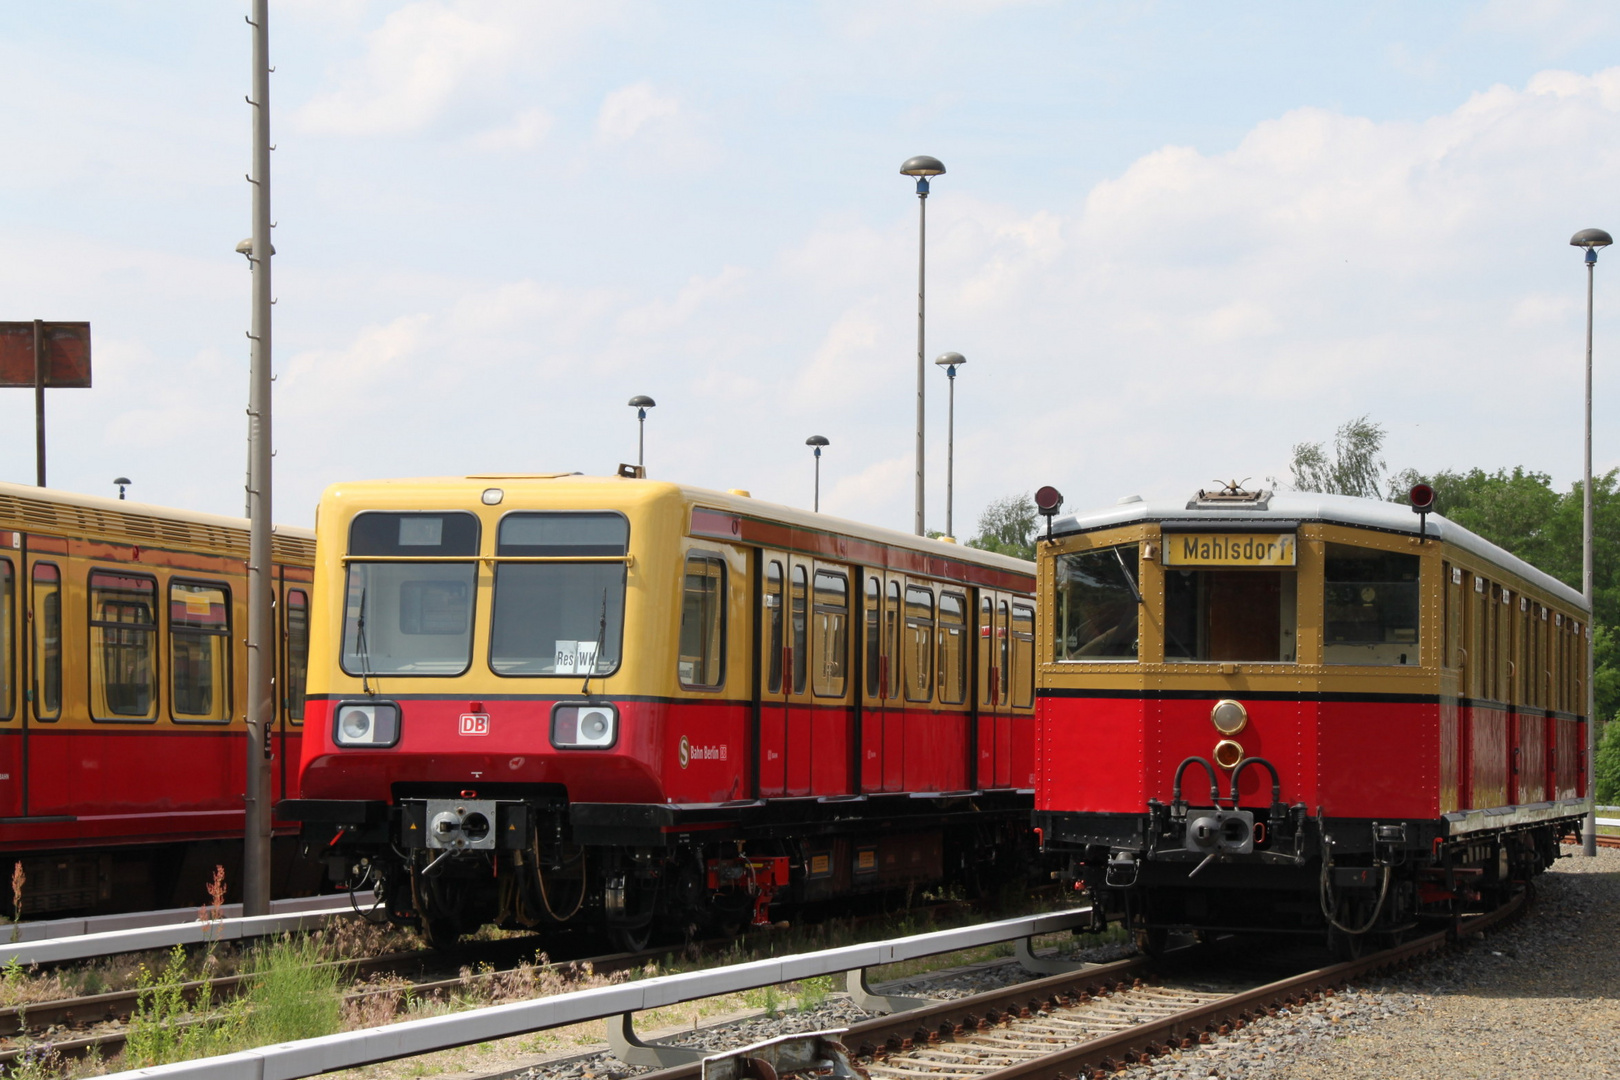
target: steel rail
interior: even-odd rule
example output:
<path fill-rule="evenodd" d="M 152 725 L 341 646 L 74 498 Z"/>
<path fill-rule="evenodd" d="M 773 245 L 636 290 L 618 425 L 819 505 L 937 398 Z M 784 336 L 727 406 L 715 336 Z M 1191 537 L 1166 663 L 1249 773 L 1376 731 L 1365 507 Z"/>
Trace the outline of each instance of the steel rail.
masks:
<path fill-rule="evenodd" d="M 41 920 L 31 920 L 10 924 L 0 932 L 9 943 L 40 943 L 100 933 L 154 927 L 190 924 L 198 921 L 199 907 L 193 906 L 112 914 Z M 348 909 L 348 894 L 329 894 L 307 897 L 289 898 L 270 901 L 271 914 L 275 915 Z M 241 903 L 223 904 L 219 911 L 221 918 L 239 918 L 242 914 Z M 375 903 L 374 893 L 367 891 L 354 894 L 356 904 L 367 909 Z"/>

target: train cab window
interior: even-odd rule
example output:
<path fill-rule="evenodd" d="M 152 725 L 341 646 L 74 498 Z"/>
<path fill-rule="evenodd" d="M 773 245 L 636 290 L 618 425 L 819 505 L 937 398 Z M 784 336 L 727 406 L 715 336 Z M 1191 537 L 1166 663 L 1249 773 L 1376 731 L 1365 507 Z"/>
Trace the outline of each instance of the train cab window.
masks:
<path fill-rule="evenodd" d="M 1056 660 L 1061 661 L 1106 661 L 1135 660 L 1138 656 L 1138 605 L 1135 579 L 1140 558 L 1137 544 L 1063 555 L 1056 560 Z M 1003 682 L 1007 673 L 1003 664 Z"/>
<path fill-rule="evenodd" d="M 807 606 L 808 574 L 803 565 L 794 565 L 791 570 L 790 611 L 792 690 L 793 694 L 803 694 L 806 688 L 808 669 L 808 645 Z"/>
<path fill-rule="evenodd" d="M 15 654 L 14 641 L 15 613 L 15 586 L 13 565 L 9 559 L 0 559 L 0 720 L 11 720 L 15 714 Z"/>
<path fill-rule="evenodd" d="M 1013 684 L 1012 703 L 1014 707 L 1023 708 L 1032 707 L 1034 692 L 1034 610 L 1032 606 L 1015 602 L 1012 606 L 1012 620 L 1011 631 L 1013 658 Z"/>
<path fill-rule="evenodd" d="M 966 700 L 967 671 L 966 667 L 967 655 L 965 625 L 965 599 L 960 594 L 942 593 L 939 599 L 938 653 L 939 699 L 942 703 L 958 704 Z"/>
<path fill-rule="evenodd" d="M 90 611 L 90 674 L 92 719 L 104 720 L 153 720 L 157 717 L 156 670 L 156 581 L 150 578 L 100 571 L 89 575 Z"/>
<path fill-rule="evenodd" d="M 221 585 L 173 581 L 169 588 L 169 607 L 171 702 L 172 717 L 177 720 L 226 722 L 230 716 L 230 623 L 229 592 Z"/>
<path fill-rule="evenodd" d="M 1269 662 L 1293 662 L 1295 658 L 1297 617 L 1296 574 L 1294 570 L 1194 570 L 1171 567 L 1165 572 L 1165 660 Z"/>
<path fill-rule="evenodd" d="M 905 598 L 905 630 L 903 646 L 903 660 L 906 700 L 926 703 L 933 699 L 932 667 L 934 627 L 934 599 L 932 591 L 927 586 L 907 586 Z"/>
<path fill-rule="evenodd" d="M 1419 664 L 1419 556 L 1340 544 L 1328 543 L 1325 552 L 1325 603 L 1324 661 L 1329 664 L 1396 665 Z"/>
<path fill-rule="evenodd" d="M 885 649 L 887 680 L 885 698 L 889 700 L 899 700 L 902 674 L 900 661 L 901 619 L 900 583 L 892 580 L 888 586 L 885 604 Z"/>
<path fill-rule="evenodd" d="M 56 566 L 39 562 L 33 566 L 30 605 L 33 643 L 32 648 L 34 712 L 35 718 L 44 721 L 53 721 L 59 718 L 61 709 L 62 665 L 61 574 Z"/>
<path fill-rule="evenodd" d="M 686 560 L 679 641 L 678 673 L 681 684 L 687 688 L 716 689 L 724 684 L 724 647 L 725 567 L 720 557 L 692 554 Z"/>
<path fill-rule="evenodd" d="M 350 675 L 457 675 L 470 664 L 473 603 L 479 535 L 478 518 L 463 512 L 425 513 L 367 512 L 356 516 L 350 526 L 348 579 L 345 600 L 341 666 Z M 396 562 L 364 562 L 366 556 L 412 560 Z"/>
<path fill-rule="evenodd" d="M 813 692 L 819 697 L 841 697 L 845 694 L 848 637 L 848 583 L 845 575 L 817 569 L 814 580 L 813 638 L 814 660 Z"/>
<path fill-rule="evenodd" d="M 882 697 L 882 639 L 881 635 L 882 613 L 881 582 L 876 576 L 865 577 L 864 594 L 865 599 L 864 628 L 864 665 L 865 693 L 867 697 L 876 699 Z"/>
<path fill-rule="evenodd" d="M 497 536 L 489 662 L 492 672 L 506 676 L 608 675 L 619 667 L 623 620 L 629 528 L 626 518 L 617 512 L 514 512 L 501 519 Z M 446 660 L 453 639 L 444 638 Z M 472 565 L 464 564 L 470 587 Z M 467 660 L 461 659 L 457 670 L 464 670 Z M 446 569 L 460 564 L 439 564 Z"/>
<path fill-rule="evenodd" d="M 284 657 L 285 675 L 284 709 L 289 720 L 300 723 L 304 717 L 309 651 L 309 604 L 307 592 L 300 589 L 289 589 L 285 595 Z"/>
<path fill-rule="evenodd" d="M 782 692 L 783 680 L 783 612 L 783 582 L 782 563 L 772 560 L 767 565 L 763 596 L 766 649 L 767 692 L 775 694 Z"/>

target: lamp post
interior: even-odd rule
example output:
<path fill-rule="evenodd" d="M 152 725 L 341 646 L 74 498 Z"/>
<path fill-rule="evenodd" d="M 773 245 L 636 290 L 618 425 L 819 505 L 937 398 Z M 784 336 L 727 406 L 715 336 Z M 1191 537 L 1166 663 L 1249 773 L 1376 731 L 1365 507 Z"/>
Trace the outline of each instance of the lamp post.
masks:
<path fill-rule="evenodd" d="M 1585 430 L 1583 492 L 1583 596 L 1590 608 L 1594 601 L 1593 560 L 1592 427 L 1592 393 L 1593 281 L 1598 249 L 1612 244 L 1612 236 L 1601 229 L 1589 228 L 1576 233 L 1569 244 L 1586 249 L 1584 259 L 1588 273 L 1587 294 L 1585 393 Z M 1596 738 L 1595 691 L 1593 684 L 1595 664 L 1591 615 L 1587 620 L 1586 665 L 1586 787 L 1588 798 L 1594 798 Z M 1595 809 L 1588 812 L 1583 829 L 1583 851 L 1586 856 L 1596 857 L 1596 824 Z"/>
<path fill-rule="evenodd" d="M 814 448 L 815 468 L 814 497 L 814 510 L 819 513 L 819 470 L 822 448 L 831 444 L 825 436 L 813 435 L 806 440 L 806 445 Z"/>
<path fill-rule="evenodd" d="M 967 362 L 961 354 L 953 351 L 944 353 L 935 359 L 935 364 L 944 368 L 949 382 L 947 465 L 947 507 L 945 536 L 954 539 L 953 522 L 954 439 L 954 381 L 957 367 Z"/>
<path fill-rule="evenodd" d="M 126 497 L 125 492 L 127 487 L 133 483 L 129 478 L 120 476 L 112 481 L 118 488 L 118 499 L 123 501 Z"/>
<path fill-rule="evenodd" d="M 638 395 L 629 400 L 628 405 L 637 409 L 638 429 L 638 467 L 644 475 L 644 426 L 648 408 L 655 407 L 657 403 L 648 395 Z"/>
<path fill-rule="evenodd" d="M 925 370 L 924 347 L 925 308 L 926 199 L 929 193 L 929 177 L 946 173 L 945 167 L 937 158 L 921 155 L 910 158 L 901 165 L 900 173 L 916 178 L 916 193 L 919 199 L 919 249 L 916 431 L 915 464 L 915 535 L 922 536 L 925 532 L 924 509 L 924 476 Z"/>

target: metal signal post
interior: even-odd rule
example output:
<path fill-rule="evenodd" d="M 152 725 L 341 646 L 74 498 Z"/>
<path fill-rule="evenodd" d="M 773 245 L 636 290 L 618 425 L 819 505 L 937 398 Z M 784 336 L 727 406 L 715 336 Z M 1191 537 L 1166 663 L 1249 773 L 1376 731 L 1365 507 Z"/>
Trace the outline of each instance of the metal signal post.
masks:
<path fill-rule="evenodd" d="M 252 0 L 252 41 L 253 175 L 248 178 L 252 186 L 252 315 L 250 376 L 248 505 L 250 522 L 250 549 L 248 575 L 248 676 L 243 915 L 251 916 L 269 913 L 271 865 L 270 738 L 275 716 L 274 675 L 275 645 L 272 582 L 271 473 L 271 261 L 268 0 Z"/>

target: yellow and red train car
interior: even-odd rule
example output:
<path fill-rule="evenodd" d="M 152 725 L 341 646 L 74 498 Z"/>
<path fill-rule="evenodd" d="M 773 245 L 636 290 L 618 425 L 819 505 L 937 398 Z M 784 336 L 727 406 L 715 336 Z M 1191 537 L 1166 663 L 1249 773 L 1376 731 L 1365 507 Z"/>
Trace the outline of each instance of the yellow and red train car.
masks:
<path fill-rule="evenodd" d="M 246 662 L 245 658 L 247 521 L 0 482 L 0 875 L 22 861 L 24 917 L 64 911 L 111 911 L 198 903 L 216 863 L 239 868 L 244 827 Z M 272 738 L 275 792 L 295 793 L 315 540 L 308 530 L 282 528 L 274 538 L 279 712 Z M 294 829 L 284 825 L 275 847 L 276 896 L 298 888 Z"/>
<path fill-rule="evenodd" d="M 656 929 L 764 919 L 770 906 L 1013 872 L 1033 853 L 1033 564 L 720 492 L 637 478 L 539 474 L 343 484 L 328 489 L 318 514 L 319 555 L 301 800 L 284 806 L 339 882 L 378 885 L 395 919 L 421 922 L 440 944 L 487 922 L 530 927 L 601 926 L 629 945 Z"/>
<path fill-rule="evenodd" d="M 1171 504 L 1128 500 L 1103 512 L 1059 517 L 1038 550 L 1041 596 L 1036 823 L 1048 848 L 1068 855 L 1070 880 L 1157 947 L 1173 931 L 1280 930 L 1327 935 L 1348 949 L 1501 894 L 1558 857 L 1557 836 L 1591 806 L 1585 787 L 1585 650 L 1590 647 L 1589 608 L 1571 588 L 1455 524 L 1399 504 L 1328 495 L 1226 490 Z"/>

